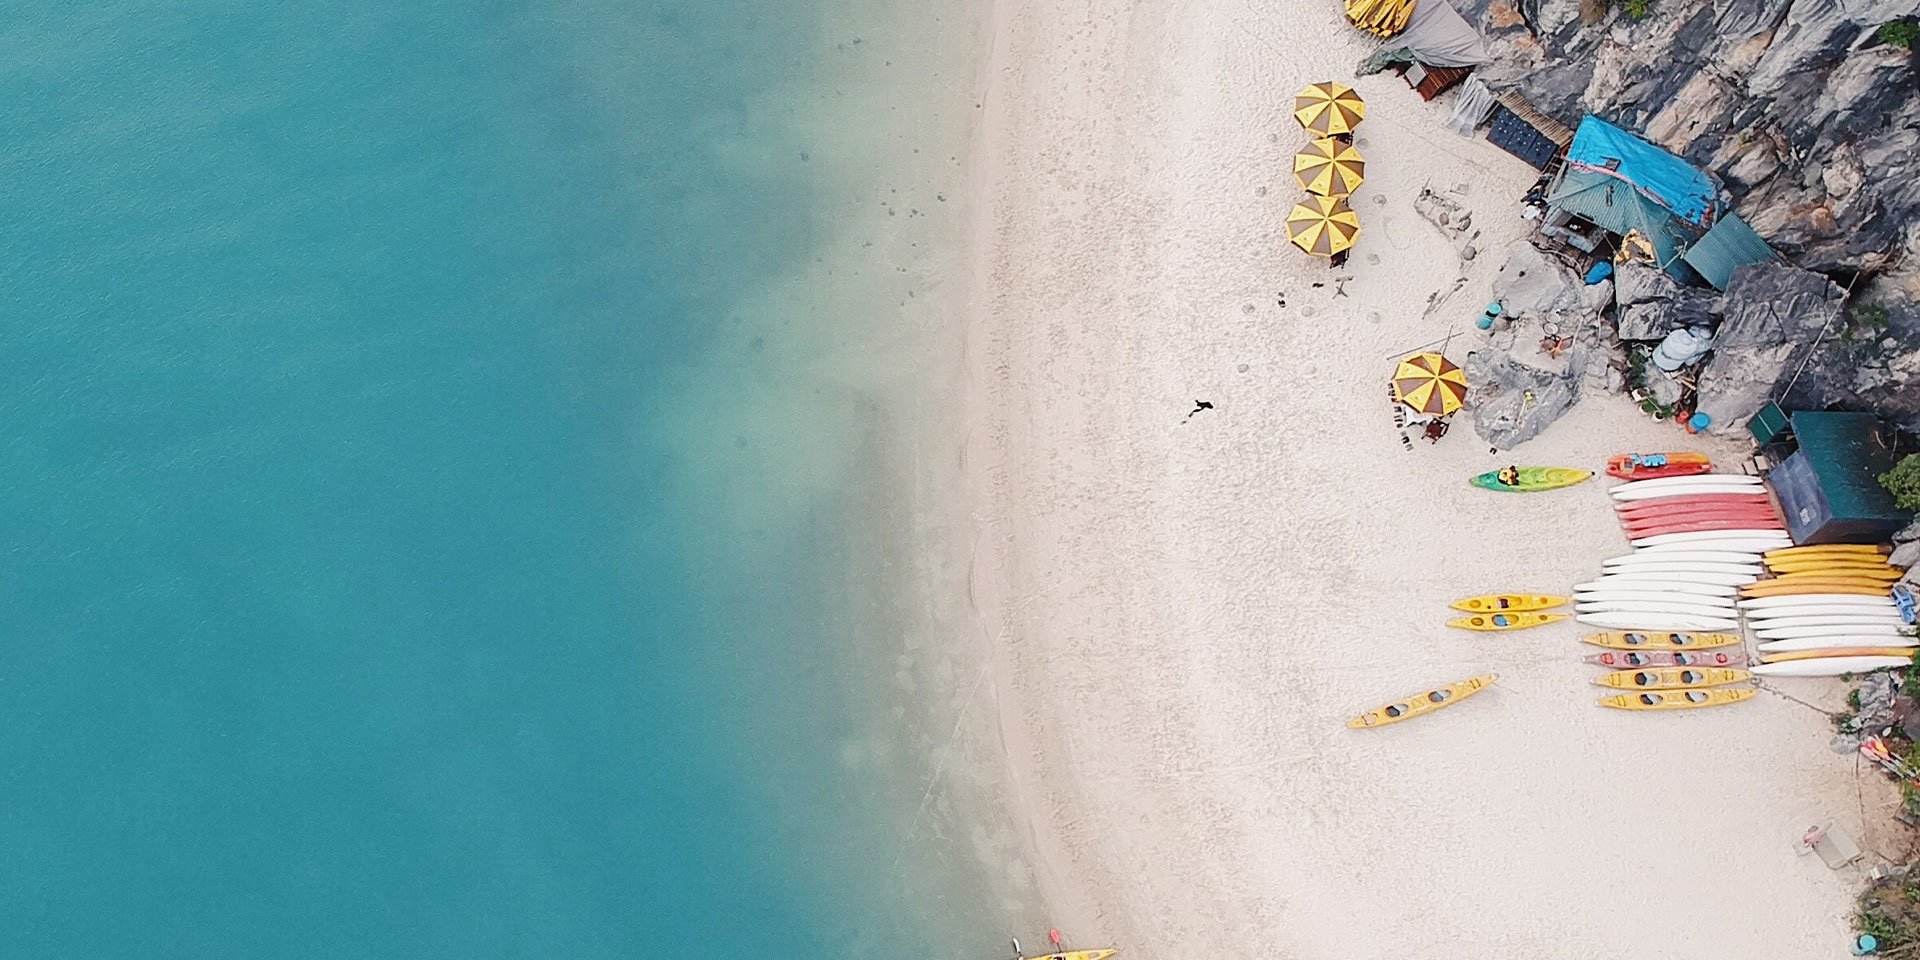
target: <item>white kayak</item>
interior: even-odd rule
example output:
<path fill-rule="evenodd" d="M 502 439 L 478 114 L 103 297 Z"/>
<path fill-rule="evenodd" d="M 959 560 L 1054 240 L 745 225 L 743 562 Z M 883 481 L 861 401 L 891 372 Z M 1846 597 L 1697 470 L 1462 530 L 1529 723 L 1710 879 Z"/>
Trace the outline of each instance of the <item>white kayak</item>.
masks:
<path fill-rule="evenodd" d="M 1829 605 L 1793 607 L 1757 608 L 1745 608 L 1742 613 L 1751 623 L 1760 624 L 1788 618 L 1882 616 L 1898 617 L 1897 609 L 1890 605 L 1879 609 L 1853 606 Z"/>
<path fill-rule="evenodd" d="M 1695 561 L 1673 561 L 1657 560 L 1635 564 L 1629 567 L 1616 567 L 1605 570 L 1609 574 L 1670 573 L 1703 572 L 1757 577 L 1762 570 L 1758 564 L 1719 563 Z"/>
<path fill-rule="evenodd" d="M 1700 605 L 1725 608 L 1731 614 L 1734 607 L 1734 598 L 1679 592 L 1663 591 L 1649 586 L 1642 589 L 1608 589 L 1581 591 L 1576 590 L 1574 597 L 1576 604 L 1617 601 L 1667 602 Z"/>
<path fill-rule="evenodd" d="M 1658 631 L 1721 631 L 1734 629 L 1735 620 L 1714 617 L 1651 613 L 1609 611 L 1611 612 L 1576 613 L 1576 622 L 1610 629 Z"/>
<path fill-rule="evenodd" d="M 1594 592 L 1612 590 L 1644 590 L 1730 598 L 1737 593 L 1738 587 L 1734 585 L 1699 583 L 1676 579 L 1664 574 L 1646 574 L 1642 575 L 1606 575 L 1592 581 L 1576 584 L 1574 588 L 1575 592 Z"/>
<path fill-rule="evenodd" d="M 1911 628 L 1893 624 L 1849 624 L 1810 626 L 1800 625 L 1778 625 L 1780 621 L 1763 621 L 1753 625 L 1755 635 L 1768 640 L 1818 636 L 1875 636 L 1900 637 L 1913 635 Z"/>
<path fill-rule="evenodd" d="M 1709 473 L 1670 477 L 1646 479 L 1626 482 L 1609 488 L 1610 492 L 1633 490 L 1668 489 L 1698 485 L 1729 484 L 1757 487 L 1764 483 L 1760 477 L 1743 474 L 1724 474 Z"/>
<path fill-rule="evenodd" d="M 1762 550 L 1784 548 L 1792 543 L 1782 530 L 1758 527 L 1736 530 L 1716 530 L 1670 533 L 1631 539 L 1630 543 L 1636 547 L 1652 547 L 1676 544 L 1697 544 L 1737 539 L 1759 545 Z"/>
<path fill-rule="evenodd" d="M 1904 667 L 1911 664 L 1910 658 L 1891 656 L 1851 656 L 1847 657 L 1825 657 L 1754 665 L 1749 668 L 1754 675 L 1776 677 L 1822 677 L 1864 673 L 1884 669 Z"/>
<path fill-rule="evenodd" d="M 1671 497 L 1701 495 L 1741 495 L 1756 493 L 1760 488 L 1754 486 L 1721 482 L 1715 482 L 1686 487 L 1624 489 L 1617 487 L 1610 490 L 1610 495 L 1614 500 L 1622 502 L 1641 502 Z"/>
<path fill-rule="evenodd" d="M 1688 551 L 1723 551 L 1753 554 L 1781 548 L 1777 536 L 1769 535 L 1757 538 L 1737 531 L 1726 531 L 1734 536 L 1724 539 L 1702 540 L 1688 540 L 1639 546 L 1634 550 L 1635 555 Z"/>
<path fill-rule="evenodd" d="M 1728 563 L 1746 565 L 1759 565 L 1763 560 L 1760 552 L 1711 551 L 1701 550 L 1675 550 L 1658 552 L 1639 551 L 1603 560 L 1603 567 L 1628 567 L 1649 562 L 1693 562 Z"/>
<path fill-rule="evenodd" d="M 1598 601 L 1594 602 L 1575 602 L 1575 613 L 1617 613 L 1671 614 L 1717 618 L 1733 619 L 1736 614 L 1731 609 L 1669 601 Z"/>
<path fill-rule="evenodd" d="M 1886 626 L 1912 630 L 1912 625 L 1906 623 L 1895 613 L 1863 613 L 1855 615 L 1792 615 L 1766 619 L 1749 618 L 1751 626 L 1758 630 L 1841 626 Z"/>
<path fill-rule="evenodd" d="M 1898 610 L 1889 597 L 1843 594 L 1789 594 L 1784 595 L 1743 599 L 1739 601 L 1739 606 L 1747 611 L 1796 608 L 1803 607 L 1841 607 L 1864 610 Z"/>
<path fill-rule="evenodd" d="M 1912 638 L 1892 638 L 1861 636 L 1830 636 L 1783 639 L 1765 641 L 1758 644 L 1758 650 L 1768 654 L 1811 650 L 1883 648 L 1920 648 L 1920 641 Z"/>
<path fill-rule="evenodd" d="M 1619 573 L 1608 571 L 1603 575 L 1602 580 L 1634 580 L 1646 582 L 1676 582 L 1734 588 L 1755 582 L 1757 578 L 1751 573 L 1725 573 L 1696 570 L 1687 565 L 1676 564 L 1670 569 L 1655 569 L 1640 567 Z"/>

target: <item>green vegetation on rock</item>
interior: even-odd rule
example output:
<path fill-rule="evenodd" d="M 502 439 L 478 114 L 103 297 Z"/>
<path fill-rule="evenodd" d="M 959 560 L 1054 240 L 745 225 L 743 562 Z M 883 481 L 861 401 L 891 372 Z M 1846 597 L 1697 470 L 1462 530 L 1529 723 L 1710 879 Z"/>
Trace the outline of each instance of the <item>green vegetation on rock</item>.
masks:
<path fill-rule="evenodd" d="M 1920 454 L 1909 454 L 1903 458 L 1889 471 L 1879 475 L 1878 481 L 1894 498 L 1896 506 L 1903 510 L 1920 511 Z"/>
<path fill-rule="evenodd" d="M 1909 19 L 1900 19 L 1886 22 L 1880 26 L 1877 32 L 1878 37 L 1882 42 L 1905 49 L 1911 50 L 1916 39 L 1920 39 L 1920 25 Z"/>

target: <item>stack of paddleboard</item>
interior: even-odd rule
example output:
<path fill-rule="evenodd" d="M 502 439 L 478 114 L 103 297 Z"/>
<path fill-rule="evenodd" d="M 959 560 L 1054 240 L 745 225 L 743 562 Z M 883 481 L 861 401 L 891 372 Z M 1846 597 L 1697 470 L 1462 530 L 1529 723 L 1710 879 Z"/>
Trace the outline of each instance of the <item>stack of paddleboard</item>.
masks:
<path fill-rule="evenodd" d="M 1763 557 L 1772 577 L 1744 587 L 1739 605 L 1764 661 L 1752 669 L 1760 676 L 1834 676 L 1909 666 L 1920 641 L 1889 595 L 1890 586 L 1902 573 L 1886 562 L 1884 548 L 1868 545 L 1821 545 L 1770 550 Z"/>
<path fill-rule="evenodd" d="M 1613 487 L 1609 492 L 1616 502 L 1616 512 L 1630 540 L 1638 547 L 1678 534 L 1709 532 L 1763 532 L 1773 536 L 1784 536 L 1784 525 L 1759 477 L 1731 474 L 1701 474 L 1634 481 Z"/>
<path fill-rule="evenodd" d="M 1635 481 L 1614 487 L 1611 493 L 1635 550 L 1605 561 L 1601 577 L 1575 586 L 1575 619 L 1590 625 L 1627 631 L 1725 631 L 1737 628 L 1735 597 L 1739 588 L 1760 578 L 1763 551 L 1791 546 L 1759 478 L 1724 473 Z"/>

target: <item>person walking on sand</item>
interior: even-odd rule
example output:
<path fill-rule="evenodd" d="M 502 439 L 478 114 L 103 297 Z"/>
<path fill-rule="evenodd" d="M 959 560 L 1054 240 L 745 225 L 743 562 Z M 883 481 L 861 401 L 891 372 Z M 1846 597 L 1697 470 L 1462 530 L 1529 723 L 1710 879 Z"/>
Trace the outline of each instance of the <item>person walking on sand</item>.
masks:
<path fill-rule="evenodd" d="M 1196 405 L 1194 409 L 1188 413 L 1186 417 L 1182 422 L 1183 424 L 1201 411 L 1214 409 L 1214 405 L 1208 401 L 1200 400 L 1195 400 Z"/>

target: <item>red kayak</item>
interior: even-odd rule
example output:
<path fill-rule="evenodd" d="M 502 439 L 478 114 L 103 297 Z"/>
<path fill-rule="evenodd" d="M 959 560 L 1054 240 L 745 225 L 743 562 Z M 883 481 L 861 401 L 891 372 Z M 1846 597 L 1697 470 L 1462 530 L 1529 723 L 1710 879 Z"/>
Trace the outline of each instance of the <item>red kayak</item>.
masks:
<path fill-rule="evenodd" d="M 1701 650 L 1697 651 L 1610 651 L 1584 657 L 1586 663 L 1613 668 L 1629 668 L 1669 666 L 1724 667 L 1741 665 L 1746 662 L 1746 653 L 1735 650 Z"/>
<path fill-rule="evenodd" d="M 1726 494 L 1722 495 L 1698 495 L 1637 501 L 1616 505 L 1617 512 L 1624 514 L 1657 513 L 1676 509 L 1709 506 L 1770 505 L 1771 501 L 1766 494 Z"/>
<path fill-rule="evenodd" d="M 1712 471 L 1711 463 L 1705 455 L 1691 452 L 1674 452 L 1650 454 L 1622 454 L 1609 459 L 1606 471 L 1610 476 L 1628 480 L 1637 480 L 1702 474 Z"/>
<path fill-rule="evenodd" d="M 1628 529 L 1629 539 L 1639 539 L 1666 534 L 1732 530 L 1762 530 L 1773 531 L 1784 530 L 1784 526 L 1777 520 L 1745 519 L 1721 519 L 1717 520 L 1702 520 Z"/>
<path fill-rule="evenodd" d="M 1620 518 L 1623 526 L 1630 528 L 1665 525 L 1705 520 L 1750 520 L 1773 521 L 1778 519 L 1778 514 L 1769 508 L 1761 509 L 1706 509 L 1674 513 Z"/>

